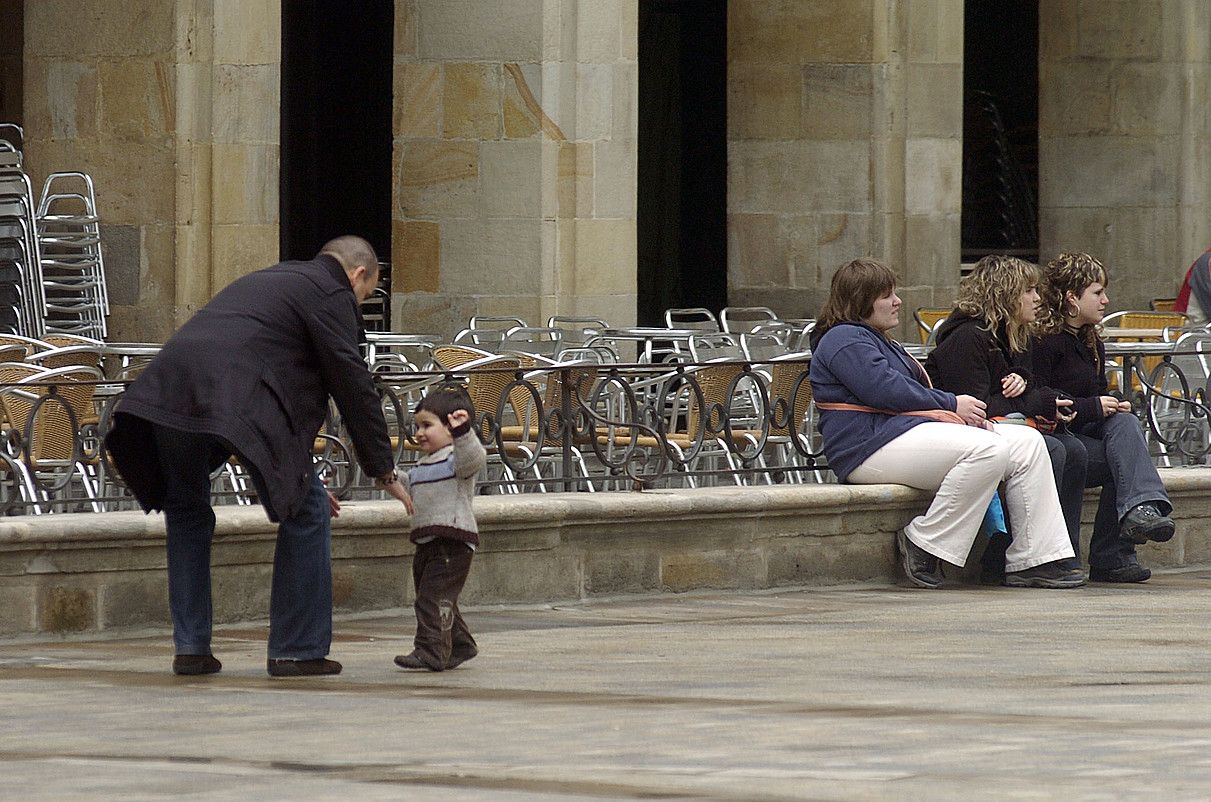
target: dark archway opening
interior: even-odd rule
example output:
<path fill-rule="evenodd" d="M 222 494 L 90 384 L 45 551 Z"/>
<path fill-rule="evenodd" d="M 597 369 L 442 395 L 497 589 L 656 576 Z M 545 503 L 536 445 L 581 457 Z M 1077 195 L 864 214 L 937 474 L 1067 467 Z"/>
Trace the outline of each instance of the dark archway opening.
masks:
<path fill-rule="evenodd" d="M 0 0 L 0 17 L 5 23 L 0 30 L 0 122 L 23 125 L 23 112 L 24 0 Z"/>
<path fill-rule="evenodd" d="M 392 91 L 394 0 L 360 0 L 355 13 L 342 0 L 282 0 L 280 227 L 280 246 L 282 259 L 309 259 L 332 237 L 350 233 L 366 237 L 383 261 L 390 259 L 392 127 Z"/>
<path fill-rule="evenodd" d="M 673 307 L 704 307 L 717 311 L 727 303 L 727 277 L 726 0 L 641 0 L 638 31 L 639 79 L 637 238 L 637 317 L 641 324 L 663 323 L 663 310 Z"/>
<path fill-rule="evenodd" d="M 1006 253 L 1035 261 L 1038 257 L 1038 55 L 1039 25 L 1038 0 L 965 0 L 963 177 L 962 190 L 962 258 L 968 263 L 990 253 Z"/>

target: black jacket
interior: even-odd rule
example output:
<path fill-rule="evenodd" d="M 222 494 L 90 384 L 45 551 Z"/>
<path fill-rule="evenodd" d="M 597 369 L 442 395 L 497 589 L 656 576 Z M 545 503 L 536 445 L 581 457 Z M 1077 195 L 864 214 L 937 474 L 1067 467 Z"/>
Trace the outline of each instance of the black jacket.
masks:
<path fill-rule="evenodd" d="M 1073 397 L 1076 416 L 1071 426 L 1077 429 L 1103 420 L 1103 411 L 1099 396 L 1110 396 L 1105 369 L 1105 350 L 1100 338 L 1096 342 L 1096 353 L 1072 332 L 1064 331 L 1046 335 L 1032 343 L 1031 350 L 1038 380 Z"/>
<path fill-rule="evenodd" d="M 271 520 L 293 517 L 301 507 L 312 473 L 311 456 L 315 437 L 326 419 L 329 395 L 334 399 L 350 432 L 360 464 L 368 475 L 381 476 L 393 468 L 393 457 L 378 394 L 358 350 L 361 322 L 356 300 L 344 270 L 334 258 L 324 255 L 310 262 L 287 262 L 242 277 L 223 290 L 168 340 L 161 352 L 120 399 L 106 445 L 122 477 L 145 510 L 161 509 L 165 486 L 151 437 L 151 423 L 219 437 L 245 465 L 260 475 L 267 497 L 261 500 Z"/>
<path fill-rule="evenodd" d="M 936 339 L 937 344 L 926 360 L 925 367 L 935 388 L 957 394 L 970 395 L 985 402 L 989 419 L 1015 413 L 1052 420 L 1056 418 L 1056 393 L 1047 387 L 1036 384 L 1031 368 L 1029 351 L 1016 353 L 1010 350 L 1004 331 L 991 332 L 982 318 L 970 316 L 956 309 L 939 327 Z M 1011 373 L 1018 373 L 1027 383 L 1025 393 L 1013 398 L 1004 398 L 1000 379 Z"/>

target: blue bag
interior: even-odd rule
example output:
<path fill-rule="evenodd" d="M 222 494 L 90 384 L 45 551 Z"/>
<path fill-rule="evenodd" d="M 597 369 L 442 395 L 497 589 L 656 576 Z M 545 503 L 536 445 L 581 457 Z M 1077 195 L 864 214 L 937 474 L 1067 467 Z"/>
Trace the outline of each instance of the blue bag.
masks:
<path fill-rule="evenodd" d="M 994 494 L 987 509 L 980 528 L 980 534 L 990 538 L 999 533 L 1008 533 L 1004 509 L 999 494 Z"/>

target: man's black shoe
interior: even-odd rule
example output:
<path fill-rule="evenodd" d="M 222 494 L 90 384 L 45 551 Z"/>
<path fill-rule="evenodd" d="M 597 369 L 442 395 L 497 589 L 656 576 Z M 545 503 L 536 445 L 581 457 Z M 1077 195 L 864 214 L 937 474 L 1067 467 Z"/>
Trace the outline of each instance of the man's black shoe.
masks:
<path fill-rule="evenodd" d="M 1149 541 L 1165 542 L 1171 539 L 1175 532 L 1175 524 L 1172 518 L 1161 514 L 1153 504 L 1145 503 L 1135 507 L 1123 518 L 1120 533 L 1120 537 L 1138 545 Z"/>
<path fill-rule="evenodd" d="M 1081 571 L 1072 569 L 1066 565 L 1064 560 L 1057 560 L 1020 571 L 1006 573 L 1005 586 L 1025 588 L 1029 587 L 1059 589 L 1075 588 L 1086 584 L 1086 577 Z"/>
<path fill-rule="evenodd" d="M 221 662 L 212 655 L 174 655 L 172 670 L 174 674 L 188 676 L 211 674 L 219 672 L 222 667 Z"/>
<path fill-rule="evenodd" d="M 394 661 L 396 665 L 404 669 L 417 670 L 441 671 L 445 668 L 431 666 L 425 662 L 418 656 L 417 652 L 414 651 L 407 655 L 400 655 L 395 657 Z"/>
<path fill-rule="evenodd" d="M 941 587 L 942 579 L 938 558 L 922 549 L 907 538 L 904 530 L 900 530 L 897 534 L 896 542 L 900 556 L 900 564 L 907 578 L 916 586 L 929 589 L 935 589 Z"/>
<path fill-rule="evenodd" d="M 1145 567 L 1141 566 L 1133 556 L 1123 561 L 1122 565 L 1112 568 L 1090 567 L 1090 581 L 1114 583 L 1139 583 L 1147 581 L 1151 576 L 1151 571 Z"/>
<path fill-rule="evenodd" d="M 320 676 L 340 674 L 342 666 L 339 662 L 323 658 L 307 660 L 277 659 L 271 658 L 266 662 L 269 675 L 276 677 Z"/>

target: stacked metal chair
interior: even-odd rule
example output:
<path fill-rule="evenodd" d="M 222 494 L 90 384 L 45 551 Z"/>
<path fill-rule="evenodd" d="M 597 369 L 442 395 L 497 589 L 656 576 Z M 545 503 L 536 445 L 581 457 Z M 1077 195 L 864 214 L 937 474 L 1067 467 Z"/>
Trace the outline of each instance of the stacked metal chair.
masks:
<path fill-rule="evenodd" d="M 93 182 L 87 174 L 79 172 L 57 172 L 48 176 L 44 184 L 37 214 L 37 230 L 42 261 L 43 287 L 47 317 L 45 331 L 80 335 L 103 340 L 107 332 L 106 322 L 109 306 L 100 244 L 101 240 Z"/>
<path fill-rule="evenodd" d="M 79 172 L 50 173 L 43 186 L 40 204 L 35 204 L 33 188 L 22 164 L 23 130 L 12 123 L 0 123 L 0 333 L 18 334 L 38 339 L 50 331 L 101 339 L 107 334 L 106 320 L 109 310 L 94 187 L 89 175 Z"/>
<path fill-rule="evenodd" d="M 22 154 L 16 150 L 0 150 L 0 332 L 38 337 L 45 333 L 44 323 L 46 310 L 43 299 L 40 247 L 37 234 L 36 209 L 31 183 L 22 166 Z"/>

